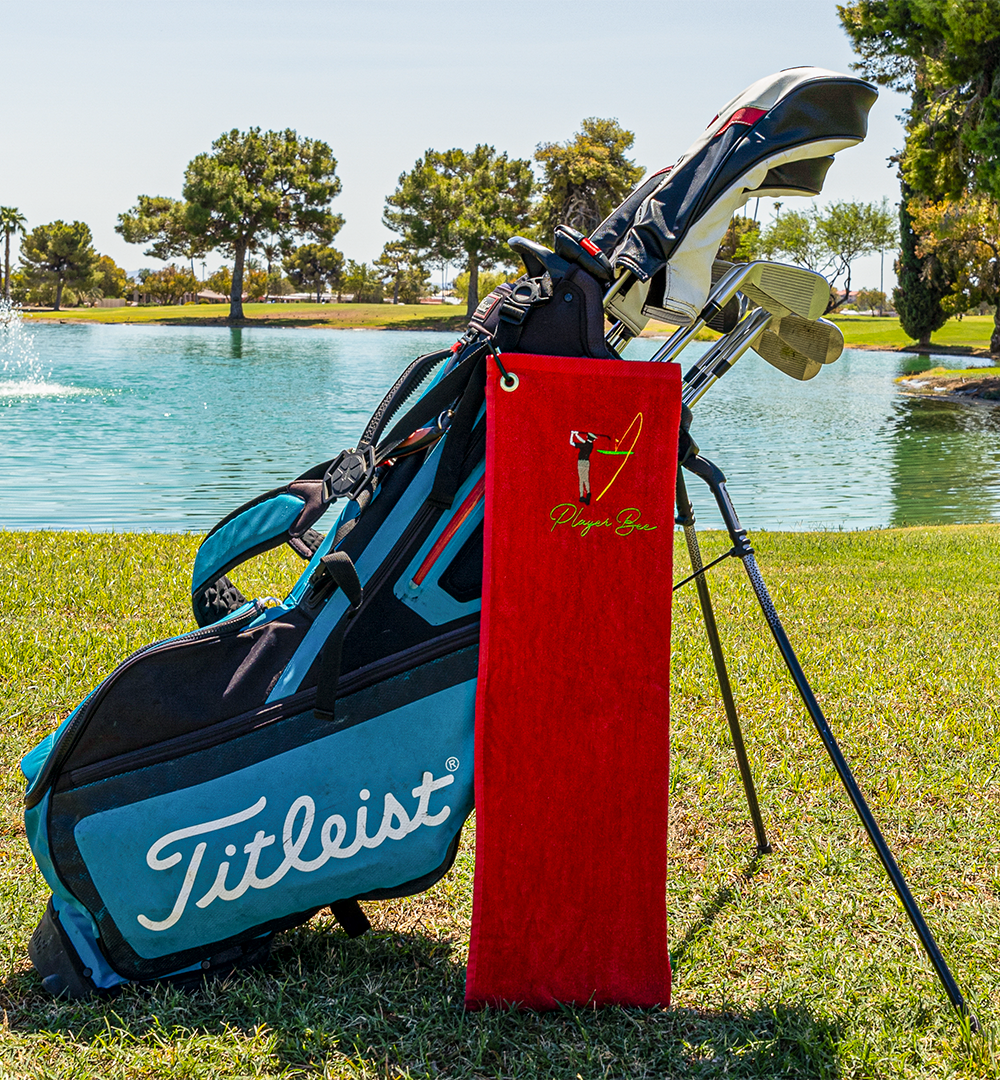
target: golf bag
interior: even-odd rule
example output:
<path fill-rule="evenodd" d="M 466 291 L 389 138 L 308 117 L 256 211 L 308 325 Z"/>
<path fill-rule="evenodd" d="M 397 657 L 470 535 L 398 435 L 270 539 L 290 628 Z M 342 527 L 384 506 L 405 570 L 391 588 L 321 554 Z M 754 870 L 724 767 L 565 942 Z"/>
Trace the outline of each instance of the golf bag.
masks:
<path fill-rule="evenodd" d="M 183 981 L 260 963 L 275 931 L 303 922 L 327 904 L 350 934 L 368 928 L 357 900 L 404 896 L 426 889 L 450 868 L 473 800 L 473 735 L 482 573 L 486 366 L 495 340 L 550 354 L 605 355 L 600 285 L 584 268 L 523 240 L 514 243 L 531 258 L 551 261 L 547 271 L 501 288 L 482 303 L 466 335 L 452 348 L 420 357 L 408 366 L 377 409 L 356 447 L 236 509 L 207 535 L 194 560 L 192 602 L 199 629 L 142 648 L 122 662 L 25 761 L 27 837 L 53 896 L 28 949 L 47 989 L 72 996 L 165 977 Z M 286 542 L 309 563 L 285 600 L 273 606 L 245 599 L 227 575 L 244 560 Z M 325 538 L 312 527 L 338 498 L 348 503 Z"/>
<path fill-rule="evenodd" d="M 603 308 L 636 333 L 652 313 L 690 322 L 710 292 L 712 260 L 733 209 L 755 193 L 816 193 L 834 151 L 861 140 L 874 91 L 859 79 L 796 68 L 751 87 L 675 167 L 642 183 L 590 238 L 560 226 L 553 251 L 520 237 L 510 241 L 528 271 L 481 302 L 465 335 L 451 348 L 413 360 L 377 408 L 355 447 L 235 510 L 207 535 L 194 561 L 192 597 L 198 630 L 146 646 L 125 660 L 24 761 L 27 838 L 53 896 L 28 949 L 47 990 L 72 997 L 111 990 L 127 981 L 194 980 L 263 962 L 274 932 L 303 922 L 327 905 L 350 934 L 363 932 L 368 923 L 357 901 L 404 896 L 426 889 L 450 868 L 473 800 L 473 730 L 482 574 L 486 364 L 501 363 L 503 351 L 608 358 Z M 228 576 L 241 562 L 286 543 L 309 563 L 285 600 L 272 606 L 246 599 Z M 338 499 L 347 503 L 325 537 L 313 527 Z"/>

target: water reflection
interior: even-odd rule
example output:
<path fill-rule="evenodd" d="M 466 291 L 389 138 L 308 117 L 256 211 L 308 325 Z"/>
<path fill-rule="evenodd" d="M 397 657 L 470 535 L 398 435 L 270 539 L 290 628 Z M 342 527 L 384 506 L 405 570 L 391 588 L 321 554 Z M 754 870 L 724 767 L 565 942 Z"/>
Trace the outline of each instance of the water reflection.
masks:
<path fill-rule="evenodd" d="M 968 367 L 986 368 L 997 367 L 1000 362 L 990 357 L 949 356 L 938 354 L 927 355 L 923 354 L 901 353 L 899 374 L 914 374 L 940 367 L 948 369 L 960 369 Z"/>
<path fill-rule="evenodd" d="M 1000 410 L 989 404 L 950 401 L 916 396 L 901 397 L 894 402 L 892 457 L 889 473 L 891 500 L 890 525 L 902 525 L 925 523 L 968 523 L 995 520 L 1000 516 Z"/>
<path fill-rule="evenodd" d="M 19 338 L 17 366 L 11 362 L 13 338 L 7 338 L 6 397 L 0 399 L 0 528 L 206 529 L 239 504 L 355 444 L 372 410 L 411 358 L 454 341 L 453 334 L 255 328 L 37 325 L 29 350 Z M 1000 407 L 904 397 L 893 380 L 912 357 L 851 350 L 809 383 L 796 383 L 749 354 L 696 406 L 693 433 L 704 454 L 724 468 L 741 519 L 748 528 L 856 528 L 915 523 L 1000 520 Z M 707 525 L 719 524 L 712 498 L 691 486 L 700 519 Z M 641 340 L 629 348 L 638 357 L 651 355 L 659 342 Z M 961 366 L 961 358 L 930 357 L 927 366 Z M 705 346 L 696 344 L 685 353 L 685 369 Z"/>

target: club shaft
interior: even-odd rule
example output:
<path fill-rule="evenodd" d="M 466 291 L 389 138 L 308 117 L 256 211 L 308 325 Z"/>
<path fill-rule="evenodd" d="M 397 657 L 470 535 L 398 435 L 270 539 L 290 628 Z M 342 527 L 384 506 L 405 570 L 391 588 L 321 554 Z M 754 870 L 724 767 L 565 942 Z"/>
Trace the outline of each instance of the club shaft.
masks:
<path fill-rule="evenodd" d="M 761 308 L 751 313 L 728 335 L 716 342 L 695 364 L 685 375 L 683 380 L 682 403 L 690 408 L 722 377 L 751 346 L 760 334 L 770 323 L 773 316 Z"/>

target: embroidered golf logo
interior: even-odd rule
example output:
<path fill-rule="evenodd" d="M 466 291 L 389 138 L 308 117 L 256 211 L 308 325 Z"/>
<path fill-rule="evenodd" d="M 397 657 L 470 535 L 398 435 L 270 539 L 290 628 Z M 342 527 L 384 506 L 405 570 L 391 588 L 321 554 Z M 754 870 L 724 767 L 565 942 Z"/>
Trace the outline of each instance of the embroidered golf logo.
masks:
<path fill-rule="evenodd" d="M 598 495 L 596 502 L 600 500 L 612 486 L 633 453 L 642 430 L 643 416 L 639 411 L 621 437 L 613 439 L 608 435 L 576 430 L 570 432 L 570 446 L 578 450 L 577 465 L 579 488 L 579 502 L 584 505 L 591 505 L 590 460 L 598 439 L 606 439 L 611 446 L 609 449 L 597 448 L 597 454 L 622 458 L 621 462 L 612 477 Z M 631 434 L 632 440 L 627 449 L 622 448 Z"/>
<path fill-rule="evenodd" d="M 582 507 L 591 505 L 593 493 L 591 481 L 591 460 L 593 454 L 618 459 L 614 473 L 592 501 L 599 502 L 607 494 L 633 455 L 643 428 L 643 414 L 639 411 L 620 437 L 614 438 L 606 434 L 582 430 L 571 430 L 569 441 L 571 447 L 577 451 L 576 463 L 578 494 L 578 503 L 561 503 L 550 510 L 551 531 L 559 525 L 567 525 L 578 530 L 578 535 L 585 536 L 593 529 L 612 528 L 617 536 L 629 536 L 636 532 L 648 532 L 656 529 L 655 525 L 640 523 L 640 509 L 630 507 L 620 511 L 613 519 L 609 516 L 590 519 L 584 516 Z M 607 448 L 598 445 L 600 440 L 606 440 Z"/>

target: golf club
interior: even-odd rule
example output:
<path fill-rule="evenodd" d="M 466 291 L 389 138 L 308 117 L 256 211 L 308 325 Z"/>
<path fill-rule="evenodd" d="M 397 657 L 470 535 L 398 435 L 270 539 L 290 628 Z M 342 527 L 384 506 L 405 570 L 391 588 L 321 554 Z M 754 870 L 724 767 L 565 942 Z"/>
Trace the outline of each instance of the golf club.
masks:
<path fill-rule="evenodd" d="M 683 376 L 682 403 L 689 407 L 695 404 L 714 383 L 731 368 L 747 349 L 753 346 L 761 334 L 766 331 L 773 318 L 772 314 L 757 307 L 729 334 L 715 342 Z"/>
<path fill-rule="evenodd" d="M 776 330 L 768 329 L 760 334 L 753 344 L 754 351 L 766 361 L 780 371 L 798 381 L 807 381 L 815 377 L 822 369 L 823 365 L 800 352 L 783 339 Z"/>
<path fill-rule="evenodd" d="M 708 322 L 740 291 L 756 306 L 779 318 L 793 314 L 808 320 L 814 320 L 822 314 L 829 302 L 829 285 L 821 275 L 801 267 L 763 261 L 757 261 L 746 264 L 738 264 L 725 274 L 711 291 L 704 307 L 691 325 L 677 329 L 650 360 L 657 362 L 672 361 Z"/>
<path fill-rule="evenodd" d="M 834 324 L 822 319 L 816 333 L 809 332 L 814 324 L 793 315 L 778 320 L 758 307 L 731 333 L 717 342 L 685 373 L 682 401 L 690 407 L 724 374 L 728 371 L 750 346 L 764 359 L 785 374 L 799 381 L 805 381 L 816 376 L 824 365 L 837 359 L 842 351 L 842 334 Z"/>
<path fill-rule="evenodd" d="M 795 349 L 821 365 L 832 363 L 838 359 L 843 352 L 844 344 L 843 334 L 838 326 L 824 318 L 811 321 L 792 314 L 772 323 L 770 330 Z"/>

